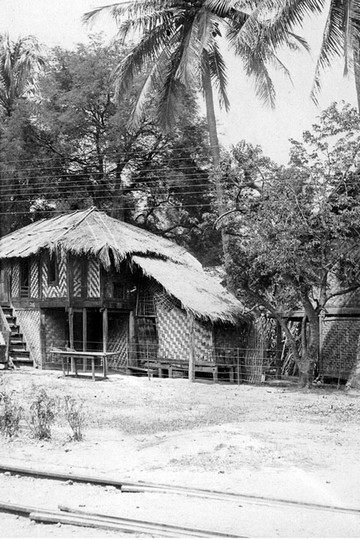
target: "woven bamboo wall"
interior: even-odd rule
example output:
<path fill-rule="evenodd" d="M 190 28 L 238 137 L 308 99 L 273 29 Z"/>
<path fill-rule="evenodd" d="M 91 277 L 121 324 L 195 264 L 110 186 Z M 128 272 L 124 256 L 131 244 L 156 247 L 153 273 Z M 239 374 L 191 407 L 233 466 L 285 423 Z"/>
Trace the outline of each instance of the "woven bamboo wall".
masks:
<path fill-rule="evenodd" d="M 41 352 L 40 329 L 40 310 L 34 310 L 16 309 L 15 313 L 16 313 L 17 320 L 20 326 L 20 330 L 23 334 L 30 354 L 30 357 L 36 366 L 41 366 Z"/>
<path fill-rule="evenodd" d="M 67 336 L 67 316 L 65 310 L 59 309 L 44 309 L 45 319 L 45 342 L 46 356 L 48 359 L 50 348 L 54 346 L 62 347 L 66 344 Z"/>
<path fill-rule="evenodd" d="M 127 361 L 129 342 L 129 319 L 127 315 L 118 314 L 117 316 L 112 316 L 109 320 L 108 351 L 119 351 L 119 355 L 115 357 L 110 358 L 109 366 L 116 369 L 116 368 L 127 365 Z"/>
<path fill-rule="evenodd" d="M 158 327 L 157 325 L 159 345 L 158 353 L 159 357 L 172 358 L 189 359 L 190 338 L 188 318 L 186 312 L 173 304 L 168 296 L 156 294 L 155 297 Z M 195 320 L 195 354 L 197 359 L 206 360 L 211 360 L 210 350 L 213 345 L 213 338 L 212 325 Z"/>
<path fill-rule="evenodd" d="M 46 260 L 42 260 L 41 266 L 42 282 L 42 292 L 43 298 L 63 298 L 67 296 L 67 258 L 65 253 L 62 250 L 58 257 L 58 269 L 59 277 L 57 285 L 53 285 L 48 283 L 48 265 Z"/>
<path fill-rule="evenodd" d="M 98 260 L 94 258 L 90 258 L 88 261 L 87 282 L 87 296 L 89 297 L 96 298 L 100 297 L 100 264 Z"/>
<path fill-rule="evenodd" d="M 323 321 L 323 337 L 322 358 L 323 362 L 322 369 L 322 374 L 333 377 L 347 378 L 356 360 L 356 353 L 360 336 L 360 318 L 344 318 L 332 319 L 328 318 Z"/>
<path fill-rule="evenodd" d="M 78 258 L 72 258 L 72 262 L 71 263 L 73 266 L 73 296 L 76 297 L 81 297 L 82 293 L 82 267 L 81 260 Z"/>
<path fill-rule="evenodd" d="M 20 268 L 19 261 L 13 261 L 11 269 L 11 296 L 16 297 L 20 296 Z"/>
<path fill-rule="evenodd" d="M 31 260 L 30 271 L 30 297 L 33 298 L 38 298 L 39 296 L 39 268 L 38 259 L 36 258 L 32 258 Z"/>

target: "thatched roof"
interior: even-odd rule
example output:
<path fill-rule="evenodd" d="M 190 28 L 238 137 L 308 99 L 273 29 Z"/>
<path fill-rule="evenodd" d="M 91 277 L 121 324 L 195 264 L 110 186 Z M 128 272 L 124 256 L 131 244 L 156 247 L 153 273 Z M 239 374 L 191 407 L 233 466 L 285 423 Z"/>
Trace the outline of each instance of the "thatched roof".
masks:
<path fill-rule="evenodd" d="M 184 307 L 195 315 L 201 314 L 206 315 L 213 320 L 233 320 L 234 316 L 242 315 L 244 311 L 241 305 L 232 294 L 231 294 L 213 278 L 205 274 L 203 270 L 196 269 L 187 265 L 176 263 L 169 260 L 164 260 L 157 258 L 138 256 L 134 255 L 132 259 L 143 271 L 145 275 L 153 278 L 162 285 L 167 292 L 179 300 Z M 228 317 L 231 313 L 232 317 Z"/>
<path fill-rule="evenodd" d="M 0 239 L 0 259 L 27 257 L 37 254 L 46 249 L 55 250 L 62 249 L 77 255 L 93 256 L 99 259 L 104 268 L 110 268 L 112 259 L 117 268 L 124 259 L 129 259 L 142 270 L 144 274 L 151 277 L 161 284 L 168 293 L 178 299 L 186 310 L 197 316 L 209 319 L 213 321 L 220 320 L 235 322 L 238 317 L 243 318 L 244 309 L 240 302 L 214 279 L 205 274 L 200 263 L 183 248 L 174 243 L 131 225 L 112 218 L 93 207 L 85 211 L 79 211 L 36 222 L 12 233 Z"/>

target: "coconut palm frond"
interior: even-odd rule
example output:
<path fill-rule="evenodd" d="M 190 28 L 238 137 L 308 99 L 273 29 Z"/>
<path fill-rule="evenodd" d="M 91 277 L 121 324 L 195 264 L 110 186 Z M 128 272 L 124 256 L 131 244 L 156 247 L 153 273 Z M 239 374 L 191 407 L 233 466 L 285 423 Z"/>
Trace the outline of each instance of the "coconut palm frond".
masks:
<path fill-rule="evenodd" d="M 130 32 L 135 33 L 142 33 L 146 32 L 150 33 L 155 30 L 159 26 L 166 27 L 169 36 L 172 34 L 176 26 L 172 24 L 179 14 L 174 11 L 164 10 L 162 12 L 157 11 L 140 15 L 137 17 L 130 16 L 118 22 L 118 30 L 116 35 L 120 42 L 124 43 L 128 37 Z"/>
<path fill-rule="evenodd" d="M 111 4 L 99 7 L 94 9 L 87 12 L 83 15 L 82 20 L 83 24 L 88 24 L 101 15 L 105 13 L 116 20 L 119 15 L 126 13 L 133 2 L 129 1 L 131 2 L 117 3 Z"/>
<path fill-rule="evenodd" d="M 217 43 L 213 41 L 210 48 L 209 53 L 210 73 L 218 92 L 219 98 L 219 102 L 220 106 L 225 108 L 227 112 L 230 108 L 230 104 L 227 93 L 227 82 L 226 65 L 223 57 L 220 51 Z"/>
<path fill-rule="evenodd" d="M 149 62 L 155 63 L 162 50 L 166 47 L 166 40 L 164 37 L 165 28 L 158 26 L 153 32 L 144 34 L 141 40 L 120 63 L 114 71 L 114 77 L 117 94 L 128 90 L 135 76 L 140 73 L 144 66 Z"/>
<path fill-rule="evenodd" d="M 294 27 L 298 26 L 303 27 L 303 22 L 307 17 L 322 13 L 326 5 L 326 0 L 285 0 L 281 1 L 275 0 L 268 0 L 263 6 L 272 14 L 272 24 L 276 25 L 281 21 L 290 32 Z"/>
<path fill-rule="evenodd" d="M 168 61 L 163 61 L 161 73 L 162 81 L 159 87 L 157 111 L 157 118 L 160 125 L 166 130 L 171 129 L 174 125 L 179 102 L 179 95 L 183 93 L 185 87 L 179 79 L 178 76 L 179 68 L 182 61 L 183 48 L 178 48 L 168 57 Z"/>
<path fill-rule="evenodd" d="M 244 57 L 243 57 L 245 71 L 249 78 L 253 79 L 255 83 L 255 92 L 257 96 L 264 104 L 273 108 L 275 107 L 275 99 L 276 95 L 274 86 L 271 78 L 263 58 L 262 55 L 256 55 L 251 51 Z"/>
<path fill-rule="evenodd" d="M 147 76 L 137 96 L 136 102 L 131 112 L 127 126 L 130 131 L 137 130 L 144 116 L 146 105 L 150 96 L 151 96 L 154 90 L 163 86 L 163 82 L 165 77 L 166 65 L 169 61 L 169 54 L 165 49 L 159 56 L 156 63 L 153 66 Z"/>
<path fill-rule="evenodd" d="M 303 37 L 293 33 L 294 32 L 288 32 L 288 36 L 289 38 L 286 44 L 289 48 L 296 50 L 300 49 L 299 48 L 299 47 L 304 49 L 305 51 L 309 53 L 310 51 L 310 47 L 308 43 Z"/>
<path fill-rule="evenodd" d="M 174 127 L 177 117 L 180 100 L 184 93 L 185 88 L 179 81 L 173 77 L 173 70 L 170 70 L 167 78 L 165 81 L 159 94 L 159 103 L 157 109 L 157 119 L 159 124 L 165 131 L 169 131 Z"/>
<path fill-rule="evenodd" d="M 189 87 L 195 84 L 198 79 L 198 73 L 199 59 L 201 52 L 201 45 L 198 36 L 198 28 L 197 21 L 193 20 L 176 33 L 171 41 L 173 48 L 178 50 L 178 65 L 175 78 L 179 80 L 183 85 Z"/>
<path fill-rule="evenodd" d="M 337 6 L 337 2 L 332 1 L 323 34 L 322 45 L 315 69 L 314 81 L 311 93 L 312 100 L 317 104 L 318 102 L 317 97 L 321 89 L 321 75 L 324 70 L 330 66 L 334 58 L 341 57 L 344 53 L 344 36 L 342 30 L 343 16 L 341 7 Z"/>

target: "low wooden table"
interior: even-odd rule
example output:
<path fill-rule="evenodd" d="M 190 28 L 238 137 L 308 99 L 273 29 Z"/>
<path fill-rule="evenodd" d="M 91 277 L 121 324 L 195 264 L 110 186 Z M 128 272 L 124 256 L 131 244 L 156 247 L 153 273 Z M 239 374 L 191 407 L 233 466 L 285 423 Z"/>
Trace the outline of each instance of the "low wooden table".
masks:
<path fill-rule="evenodd" d="M 103 378 L 107 378 L 108 362 L 108 357 L 113 356 L 119 354 L 118 352 L 82 351 L 71 350 L 67 350 L 52 348 L 50 351 L 51 354 L 55 354 L 61 357 L 62 366 L 64 377 L 69 373 L 69 369 L 65 370 L 65 360 L 67 363 L 67 368 L 69 368 L 69 362 L 73 361 L 74 371 L 75 376 L 78 377 L 77 360 L 80 359 L 84 362 L 91 361 L 92 380 L 95 380 L 95 360 L 100 358 L 102 360 L 103 374 Z"/>

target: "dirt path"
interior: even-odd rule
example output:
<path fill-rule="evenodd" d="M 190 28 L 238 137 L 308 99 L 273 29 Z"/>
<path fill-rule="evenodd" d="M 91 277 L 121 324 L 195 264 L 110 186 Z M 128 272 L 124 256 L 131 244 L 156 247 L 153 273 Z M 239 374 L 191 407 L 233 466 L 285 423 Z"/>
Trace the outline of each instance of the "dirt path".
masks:
<path fill-rule="evenodd" d="M 12 440 L 1 438 L 1 461 L 68 470 L 78 469 L 89 474 L 105 475 L 124 480 L 144 480 L 340 506 L 359 507 L 360 467 L 359 459 L 360 435 L 360 394 L 318 389 L 306 393 L 287 388 L 277 388 L 190 383 L 181 379 L 149 379 L 114 375 L 107 381 L 62 378 L 58 372 L 23 371 L 3 374 L 0 385 L 8 392 L 13 390 L 26 408 L 42 386 L 50 395 L 60 398 L 67 394 L 81 400 L 86 414 L 85 439 L 79 443 L 69 441 L 70 430 L 63 418 L 58 417 L 50 442 L 31 439 L 25 421 L 19 438 Z M 0 500 L 54 505 L 67 503 L 131 517 L 144 516 L 161 521 L 255 537 L 360 537 L 360 516 L 242 503 L 236 504 L 157 494 L 125 494 L 115 490 L 92 486 L 78 486 L 36 480 L 36 491 L 32 479 L 22 479 L 0 475 Z M 30 524 L 20 518 L 0 516 L 0 537 L 84 536 L 82 529 Z M 97 536 L 93 530 L 85 536 Z"/>

